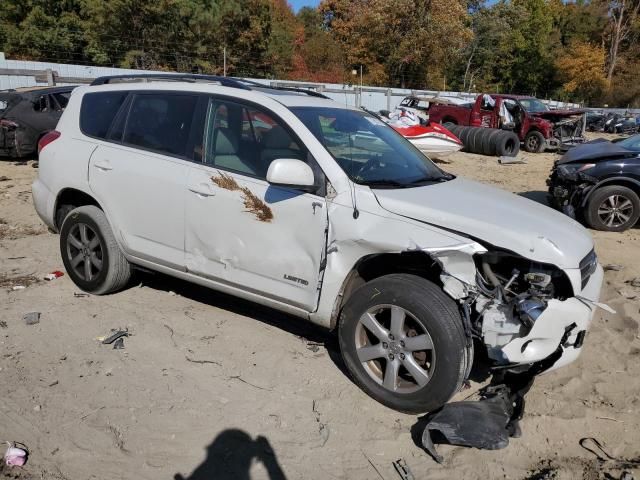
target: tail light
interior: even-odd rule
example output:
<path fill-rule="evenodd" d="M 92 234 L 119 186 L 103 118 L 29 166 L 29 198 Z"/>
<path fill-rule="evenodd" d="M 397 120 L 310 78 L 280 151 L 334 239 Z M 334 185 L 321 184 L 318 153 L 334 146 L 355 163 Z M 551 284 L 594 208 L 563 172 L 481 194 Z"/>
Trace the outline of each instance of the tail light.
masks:
<path fill-rule="evenodd" d="M 61 136 L 61 132 L 57 131 L 58 130 L 54 130 L 46 134 L 39 140 L 38 145 L 38 154 L 48 145 L 57 139 Z"/>

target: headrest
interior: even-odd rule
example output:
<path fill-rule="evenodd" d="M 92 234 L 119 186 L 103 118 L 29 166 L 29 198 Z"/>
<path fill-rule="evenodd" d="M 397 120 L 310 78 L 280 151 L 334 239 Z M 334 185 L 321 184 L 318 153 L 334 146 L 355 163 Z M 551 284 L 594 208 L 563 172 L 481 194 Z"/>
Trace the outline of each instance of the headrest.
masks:
<path fill-rule="evenodd" d="M 275 125 L 269 131 L 264 134 L 263 145 L 264 143 L 264 148 L 273 149 L 286 149 L 290 148 L 292 142 L 292 138 L 288 133 L 283 127 L 279 125 Z"/>

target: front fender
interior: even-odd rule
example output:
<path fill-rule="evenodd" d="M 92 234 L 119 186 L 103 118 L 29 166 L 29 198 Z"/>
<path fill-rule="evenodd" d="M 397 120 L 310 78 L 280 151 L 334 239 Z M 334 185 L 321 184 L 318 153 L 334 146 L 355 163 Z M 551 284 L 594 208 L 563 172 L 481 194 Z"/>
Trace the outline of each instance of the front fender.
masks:
<path fill-rule="evenodd" d="M 589 188 L 585 193 L 582 198 L 581 207 L 585 207 L 587 204 L 590 198 L 597 189 L 603 186 L 614 184 L 625 186 L 629 185 L 633 185 L 636 187 L 636 191 L 640 191 L 640 181 L 630 177 L 626 176 L 615 176 L 603 179 L 599 181 Z"/>

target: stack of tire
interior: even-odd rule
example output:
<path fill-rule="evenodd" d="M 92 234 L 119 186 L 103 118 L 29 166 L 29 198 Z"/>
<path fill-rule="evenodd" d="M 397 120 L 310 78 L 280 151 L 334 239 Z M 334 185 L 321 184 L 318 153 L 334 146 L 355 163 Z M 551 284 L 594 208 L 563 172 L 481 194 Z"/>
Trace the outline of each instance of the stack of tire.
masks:
<path fill-rule="evenodd" d="M 514 132 L 498 129 L 478 127 L 461 126 L 450 123 L 445 123 L 444 127 L 450 131 L 460 139 L 464 146 L 463 151 L 490 156 L 502 156 L 515 157 L 519 153 L 520 147 L 520 141 L 518 137 Z"/>

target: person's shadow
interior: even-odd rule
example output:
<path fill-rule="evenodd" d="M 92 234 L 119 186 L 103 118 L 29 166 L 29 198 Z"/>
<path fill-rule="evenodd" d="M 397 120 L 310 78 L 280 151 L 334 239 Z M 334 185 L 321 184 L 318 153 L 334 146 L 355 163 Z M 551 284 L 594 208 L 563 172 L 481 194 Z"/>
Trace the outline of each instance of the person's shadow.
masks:
<path fill-rule="evenodd" d="M 267 471 L 270 480 L 286 480 L 286 477 L 267 438 L 259 435 L 254 441 L 248 433 L 238 429 L 227 429 L 220 433 L 207 448 L 207 458 L 187 478 L 180 474 L 175 474 L 174 480 L 250 480 L 250 470 L 253 459 L 260 461 Z"/>

